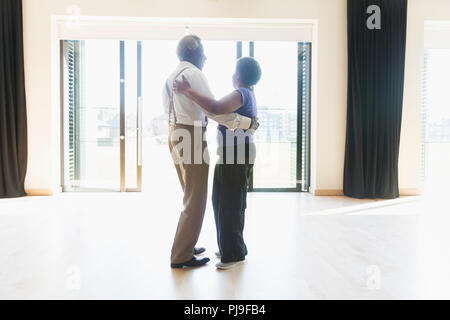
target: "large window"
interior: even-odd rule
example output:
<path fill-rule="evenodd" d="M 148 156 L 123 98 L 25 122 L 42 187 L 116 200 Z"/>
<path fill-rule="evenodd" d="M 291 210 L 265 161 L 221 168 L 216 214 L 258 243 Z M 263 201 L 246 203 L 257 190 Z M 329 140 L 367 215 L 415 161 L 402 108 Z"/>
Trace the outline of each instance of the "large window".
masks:
<path fill-rule="evenodd" d="M 310 177 L 309 161 L 310 141 L 310 84 L 311 44 L 288 41 L 254 41 L 238 43 L 238 56 L 247 55 L 255 57 L 260 63 L 263 75 L 255 90 L 258 107 L 258 114 L 261 125 L 256 134 L 255 140 L 257 144 L 257 157 L 252 176 L 250 188 L 253 191 L 309 191 Z"/>
<path fill-rule="evenodd" d="M 63 101 L 62 105 L 63 129 L 63 174 L 62 185 L 64 191 L 83 191 L 104 190 L 127 191 L 139 190 L 141 181 L 140 128 L 141 95 L 140 66 L 141 46 L 139 41 L 87 40 L 85 41 L 62 41 L 61 48 Z"/>
<path fill-rule="evenodd" d="M 246 41 L 242 42 L 222 41 L 204 41 L 205 51 L 208 58 L 204 70 L 214 94 L 219 98 L 233 90 L 231 78 L 234 72 L 236 59 L 245 56 L 251 56 L 258 60 L 261 66 L 263 76 L 255 88 L 255 93 L 258 106 L 258 114 L 261 125 L 256 134 L 255 140 L 257 144 L 257 158 L 252 175 L 250 191 L 309 191 L 309 185 L 310 95 L 310 77 L 311 47 L 310 43 L 301 43 L 290 41 Z M 210 137 L 210 146 L 215 147 L 214 139 Z M 215 135 L 215 131 L 211 130 L 209 136 Z"/>
<path fill-rule="evenodd" d="M 450 161 L 450 111 L 448 99 L 448 76 L 450 73 L 450 49 L 430 49 L 425 51 L 424 76 L 424 94 L 423 117 L 424 128 L 423 133 L 423 155 L 422 162 L 423 166 L 425 187 L 427 191 L 437 191 L 448 190 L 447 185 L 450 178 L 450 171 L 448 168 Z"/>
<path fill-rule="evenodd" d="M 173 169 L 167 146 L 167 118 L 163 113 L 161 94 L 167 77 L 178 65 L 176 54 L 177 40 L 120 41 L 116 40 L 62 41 L 62 61 L 64 149 L 64 173 L 63 186 L 65 191 L 104 190 L 139 191 L 141 187 L 169 176 Z M 257 156 L 249 191 L 309 191 L 310 83 L 311 44 L 292 41 L 219 41 L 203 40 L 207 59 L 204 71 L 213 92 L 218 99 L 233 90 L 232 81 L 236 60 L 242 56 L 254 56 L 262 67 L 262 79 L 255 88 L 260 126 L 256 134 Z M 216 130 L 210 126 L 208 137 L 210 152 L 214 155 L 216 148 Z"/>

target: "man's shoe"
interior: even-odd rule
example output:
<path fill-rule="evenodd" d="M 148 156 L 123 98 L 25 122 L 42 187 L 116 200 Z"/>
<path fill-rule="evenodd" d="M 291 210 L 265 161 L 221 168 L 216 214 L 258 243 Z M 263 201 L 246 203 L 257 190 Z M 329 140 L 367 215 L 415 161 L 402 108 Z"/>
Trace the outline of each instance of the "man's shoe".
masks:
<path fill-rule="evenodd" d="M 197 248 L 194 248 L 194 255 L 198 255 L 203 253 L 207 250 L 205 248 L 201 247 Z"/>
<path fill-rule="evenodd" d="M 225 270 L 231 269 L 238 266 L 243 264 L 246 261 L 244 260 L 240 261 L 238 261 L 226 263 L 220 262 L 216 264 L 216 268 L 218 269 Z"/>
<path fill-rule="evenodd" d="M 191 260 L 178 264 L 171 263 L 171 268 L 186 268 L 197 267 L 202 266 L 206 264 L 211 260 L 208 258 L 197 259 L 196 257 L 193 257 Z"/>

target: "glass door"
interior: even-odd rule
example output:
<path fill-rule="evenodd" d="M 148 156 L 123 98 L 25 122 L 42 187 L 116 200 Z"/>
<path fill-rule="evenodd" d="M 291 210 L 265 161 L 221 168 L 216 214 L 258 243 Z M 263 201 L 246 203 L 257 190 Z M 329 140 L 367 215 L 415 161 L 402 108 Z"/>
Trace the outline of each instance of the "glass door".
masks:
<path fill-rule="evenodd" d="M 142 191 L 142 174 L 146 181 L 154 181 L 169 176 L 173 167 L 167 165 L 171 160 L 167 151 L 167 116 L 163 114 L 161 95 L 167 75 L 179 65 L 175 54 L 177 44 L 175 40 L 122 41 L 112 40 L 89 40 L 81 41 L 65 40 L 61 46 L 62 121 L 63 126 L 62 186 L 64 191 Z M 255 88 L 260 123 L 260 127 L 256 133 L 257 157 L 249 187 L 249 191 L 309 191 L 310 111 L 310 85 L 311 43 L 288 41 L 218 41 L 204 40 L 204 46 L 208 58 L 204 72 L 216 97 L 221 97 L 232 90 L 231 77 L 233 73 L 236 59 L 242 56 L 254 56 L 259 62 L 263 72 L 262 79 Z M 215 153 L 215 130 L 209 130 L 210 149 Z M 142 155 L 143 128 L 146 147 Z M 142 169 L 143 157 L 147 164 L 145 173 Z M 146 100 L 142 100 L 143 86 L 146 93 Z M 145 110 L 145 122 L 142 116 L 143 106 Z"/>
<path fill-rule="evenodd" d="M 141 71 L 141 51 L 140 42 L 134 41 L 99 40 L 85 40 L 81 41 L 65 40 L 61 43 L 62 139 L 62 182 L 63 191 L 139 191 L 141 187 L 142 164 L 141 159 Z"/>
<path fill-rule="evenodd" d="M 262 78 L 255 88 L 256 99 L 258 104 L 258 114 L 260 125 L 254 136 L 257 148 L 257 158 L 253 170 L 249 191 L 309 191 L 310 177 L 310 78 L 311 54 L 311 43 L 284 41 L 254 41 L 238 43 L 238 56 L 247 55 L 254 57 L 260 63 L 262 70 Z"/>
<path fill-rule="evenodd" d="M 423 108 L 423 134 L 422 161 L 423 185 L 426 192 L 432 194 L 441 192 L 445 192 L 448 188 L 448 182 L 450 179 L 450 170 L 448 170 L 448 165 L 450 161 L 450 110 L 448 100 L 448 82 L 447 78 L 450 73 L 450 49 L 426 49 L 424 57 L 424 66 L 423 87 L 424 91 Z"/>
<path fill-rule="evenodd" d="M 121 180 L 122 184 L 121 190 L 138 192 L 142 190 L 142 92 L 142 45 L 140 41 L 121 41 L 121 46 L 123 63 L 121 65 L 123 84 L 123 102 L 121 106 L 123 125 L 120 127 L 123 129 L 121 134 L 123 155 L 122 166 L 122 176 Z"/>

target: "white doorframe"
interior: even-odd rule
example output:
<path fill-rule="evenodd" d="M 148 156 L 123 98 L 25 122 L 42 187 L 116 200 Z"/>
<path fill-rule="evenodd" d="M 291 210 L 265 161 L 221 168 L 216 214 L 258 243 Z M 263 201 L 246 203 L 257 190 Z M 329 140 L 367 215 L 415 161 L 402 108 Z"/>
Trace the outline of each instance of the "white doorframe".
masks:
<path fill-rule="evenodd" d="M 180 39 L 187 31 L 197 34 L 202 38 L 208 40 L 250 40 L 283 41 L 303 41 L 312 43 L 311 70 L 311 165 L 310 193 L 314 193 L 316 187 L 316 179 L 317 109 L 317 91 L 318 75 L 317 68 L 318 46 L 318 20 L 312 19 L 246 19 L 224 18 L 173 18 L 151 17 L 116 17 L 60 15 L 51 15 L 51 93 L 54 142 L 52 148 L 53 159 L 60 159 L 62 150 L 61 141 L 62 130 L 61 117 L 60 62 L 60 40 L 114 39 L 119 40 L 161 40 Z M 54 193 L 62 192 L 61 183 L 61 161 L 55 161 L 55 167 L 53 173 Z"/>

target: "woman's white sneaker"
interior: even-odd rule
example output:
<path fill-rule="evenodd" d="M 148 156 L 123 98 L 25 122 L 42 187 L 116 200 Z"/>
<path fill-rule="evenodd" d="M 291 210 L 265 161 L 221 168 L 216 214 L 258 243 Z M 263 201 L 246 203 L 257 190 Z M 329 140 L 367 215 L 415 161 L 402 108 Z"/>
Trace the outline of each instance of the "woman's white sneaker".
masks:
<path fill-rule="evenodd" d="M 216 266 L 217 269 L 226 270 L 231 269 L 238 266 L 243 264 L 246 261 L 244 260 L 240 261 L 226 263 L 222 262 L 217 263 Z"/>

